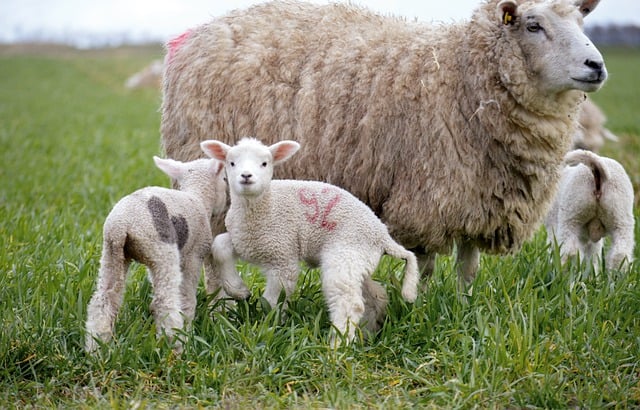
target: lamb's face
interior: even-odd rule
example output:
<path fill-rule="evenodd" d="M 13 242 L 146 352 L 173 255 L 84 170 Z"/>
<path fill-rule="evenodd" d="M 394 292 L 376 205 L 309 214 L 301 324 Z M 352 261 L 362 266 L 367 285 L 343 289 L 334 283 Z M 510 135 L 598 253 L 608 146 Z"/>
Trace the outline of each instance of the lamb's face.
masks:
<path fill-rule="evenodd" d="M 236 146 L 229 150 L 227 154 L 225 167 L 230 190 L 239 195 L 248 196 L 259 196 L 269 185 L 273 175 L 273 159 L 271 154 L 267 147 L 247 146 Z"/>
<path fill-rule="evenodd" d="M 607 73 L 602 55 L 583 32 L 583 17 L 595 8 L 598 2 L 593 0 L 576 1 L 560 0 L 540 2 L 528 1 L 518 5 L 509 0 L 505 0 L 498 5 L 498 12 L 502 19 L 508 37 L 519 45 L 524 58 L 529 80 L 536 83 L 537 88 L 549 93 L 557 93 L 570 90 L 580 90 L 588 93 L 599 89 L 607 78 Z"/>

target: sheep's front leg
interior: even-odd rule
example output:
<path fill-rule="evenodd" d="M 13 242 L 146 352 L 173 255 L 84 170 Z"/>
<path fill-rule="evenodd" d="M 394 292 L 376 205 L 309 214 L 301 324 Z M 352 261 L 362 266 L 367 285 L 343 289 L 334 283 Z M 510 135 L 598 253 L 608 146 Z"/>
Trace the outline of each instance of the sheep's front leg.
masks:
<path fill-rule="evenodd" d="M 219 269 L 219 282 L 222 287 L 221 292 L 224 291 L 232 297 L 236 299 L 246 299 L 250 294 L 249 290 L 236 270 L 236 260 L 239 258 L 235 251 L 232 243 L 230 234 L 224 233 L 216 236 L 213 241 L 212 250 L 213 260 L 215 264 Z"/>
<path fill-rule="evenodd" d="M 263 296 L 268 302 L 272 308 L 277 305 L 280 294 L 283 289 L 285 290 L 286 297 L 284 306 L 286 306 L 286 302 L 295 289 L 297 282 L 299 269 L 298 262 L 296 261 L 286 265 L 269 267 L 265 267 L 264 272 L 266 279 L 266 284 Z"/>
<path fill-rule="evenodd" d="M 478 269 L 480 257 L 479 249 L 470 241 L 463 240 L 458 243 L 456 262 L 457 265 L 458 279 L 467 284 L 474 280 Z"/>

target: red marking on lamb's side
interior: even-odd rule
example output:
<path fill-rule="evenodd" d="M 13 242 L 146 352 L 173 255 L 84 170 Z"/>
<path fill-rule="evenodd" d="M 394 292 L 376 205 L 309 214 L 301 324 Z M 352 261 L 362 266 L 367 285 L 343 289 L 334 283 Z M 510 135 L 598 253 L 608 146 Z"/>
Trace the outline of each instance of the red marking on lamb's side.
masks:
<path fill-rule="evenodd" d="M 302 204 L 313 208 L 313 213 L 305 212 L 305 216 L 310 223 L 313 224 L 315 223 L 318 217 L 319 213 L 319 209 L 318 202 L 316 194 L 312 192 L 308 192 L 308 190 L 302 187 L 298 192 L 299 199 Z"/>
<path fill-rule="evenodd" d="M 334 207 L 340 200 L 340 194 L 336 193 L 334 197 L 332 197 L 326 206 L 323 213 L 321 224 L 321 226 L 331 232 L 337 226 L 337 222 L 333 221 L 328 221 L 327 219 L 331 211 Z M 330 190 L 332 189 L 326 188 L 321 191 L 322 194 L 326 194 L 332 191 Z"/>
<path fill-rule="evenodd" d="M 180 35 L 170 40 L 167 44 L 167 62 L 170 62 L 178 49 L 182 46 L 191 35 L 193 30 L 188 30 Z"/>
<path fill-rule="evenodd" d="M 336 192 L 334 196 L 331 198 L 322 211 L 321 219 L 318 221 L 320 214 L 320 207 L 318 199 L 318 193 L 309 191 L 308 189 L 302 188 L 297 192 L 301 203 L 311 209 L 313 212 L 305 212 L 305 216 L 308 222 L 312 224 L 318 224 L 318 226 L 328 231 L 332 231 L 337 227 L 337 222 L 328 220 L 330 214 L 332 210 L 340 200 L 340 194 Z M 327 195 L 333 191 L 329 188 L 325 188 L 320 191 L 320 195 Z"/>

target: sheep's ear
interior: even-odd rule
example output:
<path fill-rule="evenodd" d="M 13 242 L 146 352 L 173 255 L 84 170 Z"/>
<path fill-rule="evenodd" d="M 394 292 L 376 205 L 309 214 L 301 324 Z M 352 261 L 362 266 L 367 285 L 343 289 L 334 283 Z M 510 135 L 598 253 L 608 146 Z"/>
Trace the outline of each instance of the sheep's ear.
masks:
<path fill-rule="evenodd" d="M 575 3 L 578 8 L 584 17 L 585 16 L 586 16 L 592 12 L 598 5 L 600 1 L 601 0 L 576 0 Z"/>
<path fill-rule="evenodd" d="M 285 140 L 274 144 L 269 147 L 269 151 L 272 153 L 274 164 L 275 165 L 288 159 L 299 150 L 300 144 L 294 141 Z"/>
<path fill-rule="evenodd" d="M 226 161 L 226 157 L 228 152 L 231 147 L 219 141 L 215 140 L 205 140 L 207 141 L 202 141 L 200 145 L 203 152 L 208 156 L 223 162 Z"/>
<path fill-rule="evenodd" d="M 184 170 L 183 163 L 179 161 L 171 160 L 173 159 L 164 159 L 154 156 L 153 158 L 155 163 L 157 167 L 170 177 L 175 180 L 179 178 L 183 175 Z"/>
<path fill-rule="evenodd" d="M 502 22 L 502 24 L 507 25 L 513 25 L 516 20 L 518 4 L 515 0 L 503 0 L 498 3 L 497 10 Z"/>

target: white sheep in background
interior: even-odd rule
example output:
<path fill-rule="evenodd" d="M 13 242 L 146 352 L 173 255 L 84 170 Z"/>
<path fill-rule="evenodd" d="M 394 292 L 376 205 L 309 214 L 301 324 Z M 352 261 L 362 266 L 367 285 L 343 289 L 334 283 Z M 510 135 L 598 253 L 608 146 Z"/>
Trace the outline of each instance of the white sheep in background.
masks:
<path fill-rule="evenodd" d="M 299 141 L 306 149 L 278 169 L 276 178 L 320 180 L 342 187 L 367 204 L 388 227 L 392 237 L 404 246 L 419 253 L 423 267 L 431 270 L 436 252 L 449 253 L 456 242 L 459 275 L 468 281 L 475 277 L 481 251 L 497 254 L 515 251 L 538 230 L 556 192 L 562 158 L 569 149 L 577 124 L 577 114 L 586 93 L 599 89 L 608 75 L 601 54 L 582 31 L 583 18 L 596 8 L 598 0 L 490 0 L 481 3 L 469 21 L 451 24 L 429 24 L 373 13 L 357 6 L 344 4 L 319 5 L 290 1 L 275 1 L 232 12 L 193 29 L 168 44 L 164 75 L 161 131 L 164 150 L 172 157 L 189 160 L 202 155 L 199 144 L 211 135 L 229 144 L 247 135 L 261 135 L 269 145 L 279 138 Z M 222 217 L 211 221 L 215 234 L 224 231 Z M 214 283 L 216 270 L 209 270 Z"/>
<path fill-rule="evenodd" d="M 589 151 L 575 150 L 568 153 L 565 158 L 565 166 L 562 172 L 558 193 L 545 222 L 549 244 L 558 243 L 563 260 L 578 253 L 581 259 L 591 261 L 598 267 L 603 245 L 603 238 L 608 235 L 611 239 L 611 245 L 606 257 L 606 267 L 616 269 L 629 265 L 633 259 L 634 241 L 634 218 L 633 211 L 634 193 L 631 181 L 620 163 L 612 159 L 599 156 Z"/>
<path fill-rule="evenodd" d="M 164 69 L 164 65 L 162 60 L 153 60 L 150 64 L 134 74 L 126 80 L 125 87 L 129 89 L 150 88 L 159 88 L 162 83 L 162 73 Z"/>
<path fill-rule="evenodd" d="M 85 349 L 90 353 L 98 348 L 97 339 L 106 342 L 112 337 L 114 322 L 123 301 L 127 271 L 131 262 L 136 261 L 147 266 L 154 293 L 151 305 L 159 335 L 163 332 L 171 338 L 174 334 L 174 330 L 183 328 L 184 320 L 191 321 L 195 315 L 196 292 L 204 256 L 210 254 L 212 236 L 209 221 L 212 214 L 224 210 L 226 206 L 226 184 L 222 175 L 223 164 L 213 159 L 201 159 L 186 163 L 154 157 L 155 165 L 176 181 L 181 190 L 158 187 L 145 187 L 121 199 L 112 209 L 105 221 L 103 229 L 103 246 L 97 288 L 89 303 L 87 312 Z M 248 291 L 240 276 L 225 278 L 224 289 L 240 298 L 248 296 Z"/>
<path fill-rule="evenodd" d="M 272 180 L 273 166 L 285 161 L 298 150 L 299 144 L 292 141 L 283 141 L 267 147 L 255 139 L 244 138 L 234 147 L 212 140 L 201 142 L 202 149 L 209 156 L 224 161 L 231 199 L 231 204 L 225 220 L 228 232 L 214 238 L 213 255 L 227 269 L 235 270 L 233 265 L 238 257 L 261 267 L 266 275 L 267 281 L 263 297 L 274 307 L 283 288 L 289 297 L 295 288 L 301 261 L 321 268 L 322 288 L 333 325 L 350 340 L 354 337 L 356 326 L 364 316 L 370 330 L 375 330 L 384 312 L 386 297 L 384 289 L 370 278 L 384 253 L 406 261 L 402 290 L 402 297 L 411 303 L 416 299 L 419 276 L 416 257 L 393 240 L 384 225 L 366 205 L 349 193 L 339 188 L 322 182 L 290 180 Z M 370 306 L 364 296 L 375 296 L 379 301 L 378 306 Z"/>

